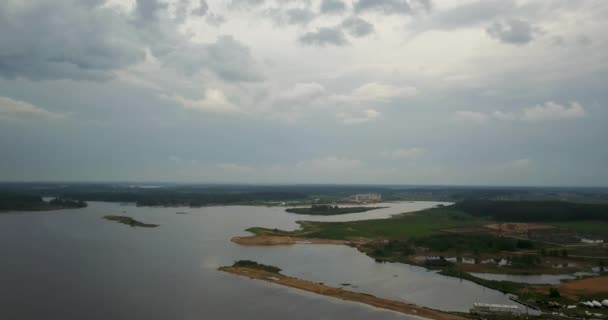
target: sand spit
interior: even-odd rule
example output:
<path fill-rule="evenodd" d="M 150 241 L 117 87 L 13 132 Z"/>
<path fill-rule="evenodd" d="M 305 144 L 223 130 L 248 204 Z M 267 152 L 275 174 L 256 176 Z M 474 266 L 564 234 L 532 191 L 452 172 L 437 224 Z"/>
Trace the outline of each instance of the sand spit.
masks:
<path fill-rule="evenodd" d="M 393 300 L 379 298 L 368 294 L 350 291 L 304 280 L 290 277 L 278 273 L 274 273 L 256 269 L 241 267 L 222 267 L 218 270 L 234 274 L 248 277 L 252 279 L 265 280 L 273 283 L 332 297 L 344 300 L 357 302 L 410 315 L 414 315 L 437 320 L 462 320 L 467 319 L 460 316 L 431 309 L 416 305 Z"/>

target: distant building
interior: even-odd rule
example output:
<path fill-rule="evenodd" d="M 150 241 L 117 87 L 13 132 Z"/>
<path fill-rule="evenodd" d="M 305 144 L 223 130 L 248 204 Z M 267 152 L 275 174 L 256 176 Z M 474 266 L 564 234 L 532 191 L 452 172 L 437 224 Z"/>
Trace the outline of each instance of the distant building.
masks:
<path fill-rule="evenodd" d="M 598 239 L 593 239 L 581 238 L 581 242 L 583 243 L 592 244 L 603 244 L 604 242 L 604 240 Z"/>
<path fill-rule="evenodd" d="M 349 197 L 349 200 L 355 202 L 359 203 L 372 202 L 378 202 L 382 201 L 382 195 L 378 193 L 368 193 L 366 194 L 356 194 Z"/>
<path fill-rule="evenodd" d="M 484 315 L 495 315 L 499 314 L 518 315 L 522 313 L 522 310 L 518 306 L 514 305 L 489 304 L 487 303 L 474 303 L 473 307 L 470 311 L 471 314 Z"/>

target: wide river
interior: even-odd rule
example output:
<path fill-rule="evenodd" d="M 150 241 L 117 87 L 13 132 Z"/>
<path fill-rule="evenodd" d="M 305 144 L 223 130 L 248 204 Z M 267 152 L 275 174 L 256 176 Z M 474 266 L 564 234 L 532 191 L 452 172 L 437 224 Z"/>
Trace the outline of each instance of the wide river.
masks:
<path fill-rule="evenodd" d="M 413 319 L 417 318 L 358 304 L 321 296 L 217 271 L 218 266 L 229 265 L 239 259 L 249 259 L 281 267 L 284 274 L 336 286 L 345 283 L 353 284 L 352 289 L 386 298 L 402 300 L 443 310 L 466 311 L 476 302 L 513 304 L 505 295 L 470 282 L 435 274 L 422 268 L 402 264 L 378 263 L 348 246 L 299 244 L 294 246 L 244 247 L 228 241 L 233 236 L 248 234 L 243 229 L 254 226 L 288 229 L 297 229 L 296 220 L 345 221 L 388 217 L 393 214 L 437 206 L 438 202 L 408 202 L 380 204 L 389 208 L 354 214 L 327 217 L 305 216 L 288 213 L 278 207 L 244 206 L 225 206 L 197 208 L 152 208 L 91 201 L 88 208 L 47 212 L 0 214 L 0 319 L 14 320 L 125 319 L 344 319 Z M 161 224 L 159 228 L 135 228 L 102 219 L 107 214 L 127 215 L 147 223 Z"/>

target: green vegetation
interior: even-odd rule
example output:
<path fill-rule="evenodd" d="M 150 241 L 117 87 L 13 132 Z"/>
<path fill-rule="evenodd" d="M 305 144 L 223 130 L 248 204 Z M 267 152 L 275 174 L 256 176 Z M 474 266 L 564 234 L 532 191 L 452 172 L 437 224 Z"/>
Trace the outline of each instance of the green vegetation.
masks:
<path fill-rule="evenodd" d="M 577 203 L 558 201 L 506 201 L 471 200 L 459 202 L 451 206 L 453 209 L 460 210 L 476 217 L 487 217 L 499 221 L 522 222 L 559 222 L 582 221 L 603 221 L 608 222 L 608 204 L 593 204 Z"/>
<path fill-rule="evenodd" d="M 428 248 L 433 251 L 440 252 L 452 251 L 459 252 L 491 253 L 496 253 L 502 251 L 511 251 L 534 248 L 534 243 L 530 241 L 503 237 L 499 237 L 489 234 L 474 234 L 470 235 L 458 234 L 439 234 L 417 239 L 412 242 L 415 246 Z"/>
<path fill-rule="evenodd" d="M 301 225 L 301 230 L 289 232 L 264 228 L 251 228 L 246 230 L 258 235 L 288 235 L 330 239 L 346 239 L 359 237 L 370 238 L 380 238 L 392 240 L 401 240 L 428 236 L 440 232 L 441 229 L 463 226 L 479 226 L 487 224 L 487 220 L 471 217 L 458 211 L 442 208 L 433 208 L 435 209 L 424 210 L 414 214 L 405 214 L 389 219 L 379 219 L 345 222 L 297 222 Z"/>
<path fill-rule="evenodd" d="M 555 288 L 550 288 L 549 297 L 552 298 L 561 298 L 561 295 L 559 291 Z"/>
<path fill-rule="evenodd" d="M 353 213 L 357 213 L 369 211 L 377 209 L 386 208 L 384 207 L 342 207 L 327 205 L 313 205 L 308 208 L 290 208 L 286 209 L 287 212 L 299 214 L 316 215 L 336 215 Z"/>
<path fill-rule="evenodd" d="M 88 206 L 85 202 L 81 201 L 60 198 L 56 198 L 47 202 L 43 200 L 41 196 L 37 196 L 22 194 L 0 194 L 0 212 L 5 211 L 45 211 L 72 208 L 80 208 Z"/>
<path fill-rule="evenodd" d="M 582 234 L 596 235 L 608 237 L 608 221 L 573 221 L 569 222 L 565 222 L 549 223 L 563 230 L 570 231 Z M 606 214 L 608 215 L 608 210 Z"/>
<path fill-rule="evenodd" d="M 234 267 L 240 267 L 254 269 L 261 270 L 273 273 L 278 273 L 282 270 L 279 268 L 274 266 L 266 265 L 249 260 L 238 260 L 231 266 Z"/>
<path fill-rule="evenodd" d="M 152 228 L 157 227 L 160 225 L 154 224 L 147 224 L 136 220 L 132 218 L 127 216 L 107 215 L 103 217 L 105 218 L 104 219 L 117 222 L 128 225 L 132 227 L 141 227 Z"/>

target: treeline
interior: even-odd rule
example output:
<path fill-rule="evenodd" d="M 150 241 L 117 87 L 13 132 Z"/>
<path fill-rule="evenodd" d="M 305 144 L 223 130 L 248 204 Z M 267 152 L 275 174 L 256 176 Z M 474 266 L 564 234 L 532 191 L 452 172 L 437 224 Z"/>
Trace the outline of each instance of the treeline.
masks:
<path fill-rule="evenodd" d="M 594 220 L 599 221 L 608 221 L 608 204 L 597 204 L 575 203 L 559 201 L 497 201 L 475 200 L 458 202 L 450 207 L 460 210 L 476 217 L 488 217 L 494 220 L 501 221 L 524 222 L 546 222 L 569 221 Z"/>
<path fill-rule="evenodd" d="M 166 191 L 117 192 L 74 193 L 66 195 L 72 198 L 85 201 L 127 202 L 134 203 L 139 206 L 159 206 L 168 207 L 181 206 L 200 207 L 208 205 L 221 204 L 243 204 L 267 201 L 289 201 L 302 199 L 306 197 L 305 195 L 291 192 L 264 192 L 242 193 L 187 193 L 186 192 Z"/>
<path fill-rule="evenodd" d="M 86 207 L 87 205 L 84 201 L 60 198 L 56 198 L 47 202 L 40 196 L 24 194 L 15 194 L 10 193 L 6 194 L 0 194 L 0 211 L 39 211 L 54 210 L 68 208 L 77 208 Z"/>
<path fill-rule="evenodd" d="M 425 247 L 436 252 L 444 252 L 448 251 L 455 252 L 488 253 L 494 253 L 502 251 L 513 251 L 525 249 L 531 249 L 535 247 L 532 241 L 495 236 L 487 234 L 468 235 L 450 234 L 438 234 L 429 237 L 425 237 L 411 240 L 416 247 Z"/>
<path fill-rule="evenodd" d="M 382 208 L 380 207 L 343 207 L 341 208 L 337 206 L 327 205 L 313 205 L 308 208 L 290 208 L 286 209 L 287 212 L 299 214 L 318 215 L 335 215 L 364 212 Z"/>

